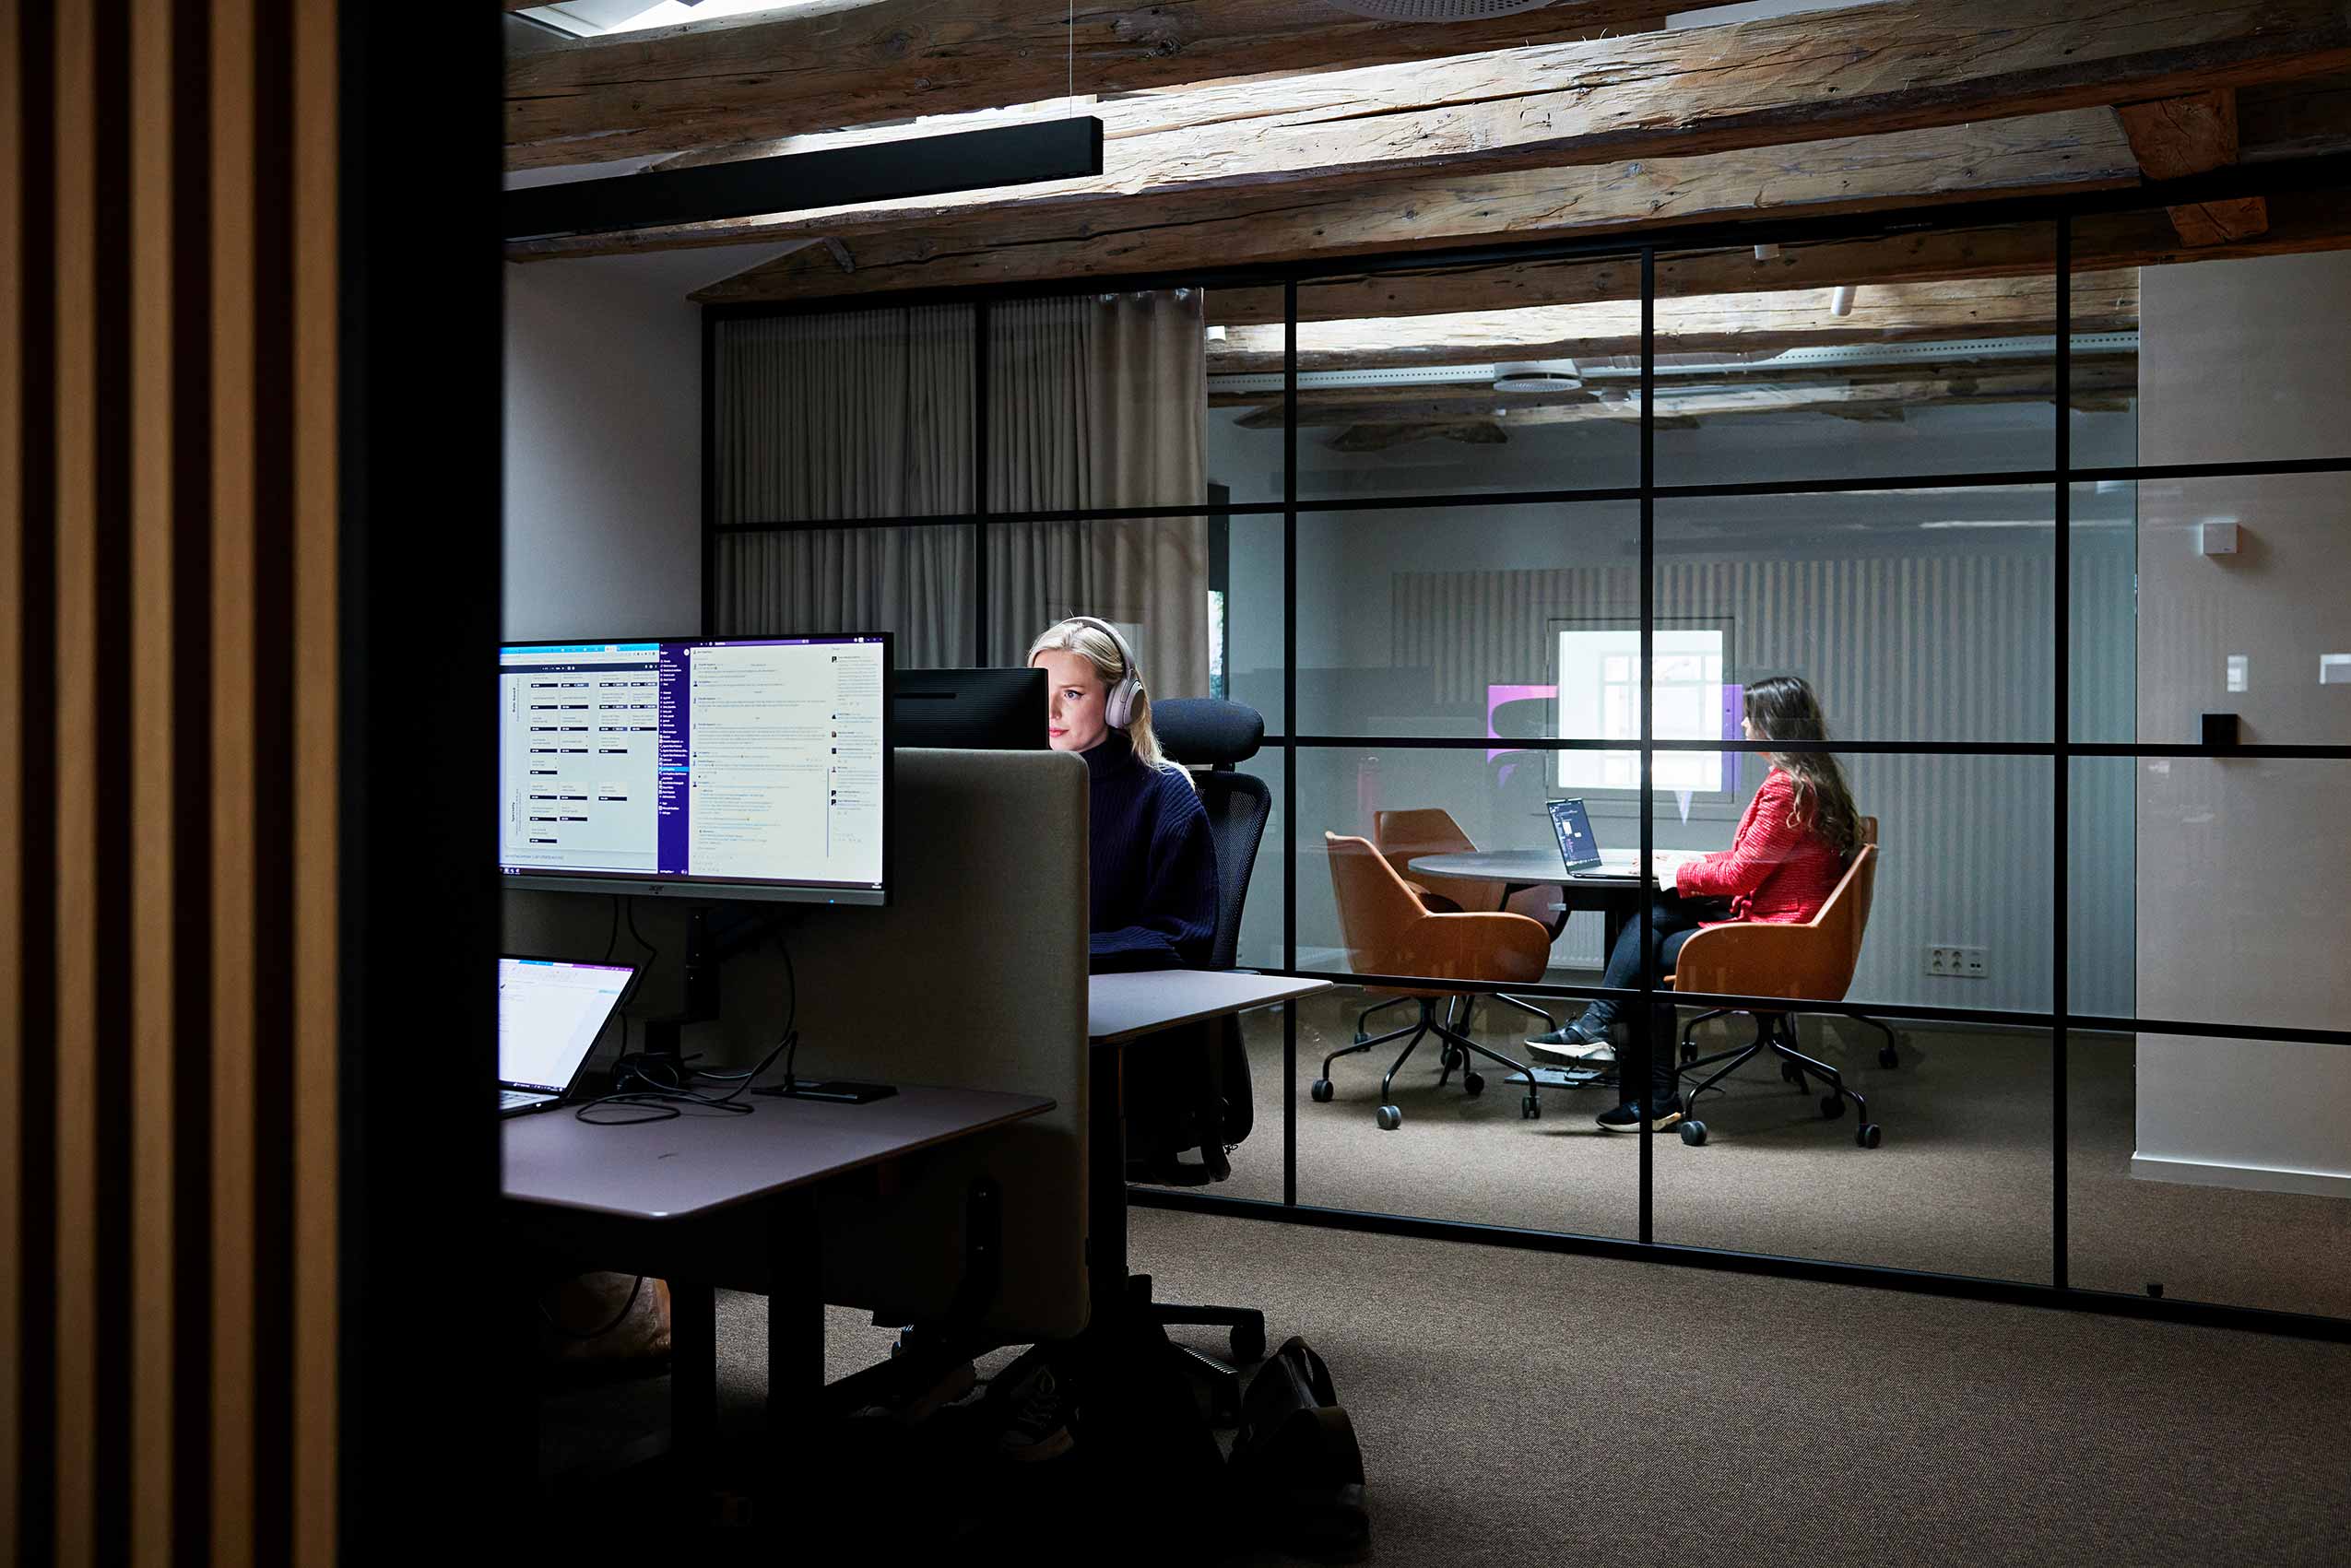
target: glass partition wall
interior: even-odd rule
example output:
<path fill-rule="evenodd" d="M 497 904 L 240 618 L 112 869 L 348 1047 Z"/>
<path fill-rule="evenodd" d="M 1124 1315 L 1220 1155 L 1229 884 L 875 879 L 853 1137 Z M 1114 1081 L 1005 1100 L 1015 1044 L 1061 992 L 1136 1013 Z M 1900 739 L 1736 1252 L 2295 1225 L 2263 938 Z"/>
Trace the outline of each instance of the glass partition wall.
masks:
<path fill-rule="evenodd" d="M 1126 629 L 1158 696 L 1220 696 L 1264 715 L 1266 748 L 1246 764 L 1274 797 L 1239 937 L 1243 966 L 1332 979 L 1333 991 L 1246 1020 L 1257 1129 L 1214 1192 L 1135 1191 L 1136 1200 L 1267 1219 L 1630 1255 L 2322 1334 L 2351 1334 L 2351 1032 L 2341 935 L 2326 913 L 2351 844 L 2322 802 L 2351 759 L 2350 499 L 2351 254 L 2203 254 L 2167 242 L 2165 215 L 2109 196 L 2018 206 L 1998 225 L 1930 214 L 1493 252 L 1470 265 L 1402 257 L 1081 292 L 1027 289 L 890 307 L 713 310 L 706 598 L 713 630 L 892 629 L 909 663 L 1012 664 L 1052 619 L 1086 612 Z M 1781 786 L 1801 787 L 1795 835 L 1834 829 L 1832 878 L 1779 915 L 1769 949 L 1701 931 L 1672 973 L 1608 970 L 1681 908 L 1626 879 L 1574 876 L 1568 853 L 1738 881 L 1720 858 Z M 1529 1044 L 1598 1005 L 1677 1066 L 1680 1123 L 1643 1137 L 1597 1125 L 1626 1092 L 1606 1055 L 1574 1063 Z M 1817 740 L 1790 731 L 1794 678 L 1826 725 Z M 1458 939 L 1399 940 L 1424 919 Z"/>

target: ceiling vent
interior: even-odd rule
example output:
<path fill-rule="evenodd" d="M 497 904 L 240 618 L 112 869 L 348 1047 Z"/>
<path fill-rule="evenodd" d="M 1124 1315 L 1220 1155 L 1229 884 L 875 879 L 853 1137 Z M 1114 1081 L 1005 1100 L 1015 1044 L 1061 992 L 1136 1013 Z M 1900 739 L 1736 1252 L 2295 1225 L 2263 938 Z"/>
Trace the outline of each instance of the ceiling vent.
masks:
<path fill-rule="evenodd" d="M 1496 364 L 1492 387 L 1498 394 L 1530 394 L 1575 391 L 1584 383 L 1573 360 Z"/>

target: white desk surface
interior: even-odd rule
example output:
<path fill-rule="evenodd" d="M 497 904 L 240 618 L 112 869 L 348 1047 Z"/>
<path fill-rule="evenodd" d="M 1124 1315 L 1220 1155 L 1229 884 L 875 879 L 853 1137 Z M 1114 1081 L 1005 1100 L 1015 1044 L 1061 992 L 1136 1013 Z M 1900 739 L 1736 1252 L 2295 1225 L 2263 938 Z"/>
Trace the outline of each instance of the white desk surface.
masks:
<path fill-rule="evenodd" d="M 1237 1013 L 1331 989 L 1331 982 L 1223 971 L 1164 970 L 1128 973 L 1092 975 L 1089 986 L 1089 1038 L 1095 1044 L 1116 1043 L 1162 1030 L 1223 1015 Z"/>

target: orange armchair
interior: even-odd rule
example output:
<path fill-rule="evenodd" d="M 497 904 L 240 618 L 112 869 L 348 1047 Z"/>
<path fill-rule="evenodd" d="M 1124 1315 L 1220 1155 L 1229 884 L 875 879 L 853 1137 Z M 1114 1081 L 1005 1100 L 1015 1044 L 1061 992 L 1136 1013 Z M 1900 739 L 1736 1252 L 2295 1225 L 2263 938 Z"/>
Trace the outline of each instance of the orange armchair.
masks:
<path fill-rule="evenodd" d="M 1873 902 L 1878 858 L 1875 819 L 1863 819 L 1863 839 L 1826 902 L 1811 921 L 1801 924 L 1734 923 L 1698 930 L 1683 947 L 1668 982 L 1678 991 L 1766 995 L 1797 1000 L 1842 1002 L 1853 977 Z M 1754 1012 L 1757 1032 L 1750 1043 L 1698 1059 L 1690 1037 L 1697 1023 L 1732 1009 L 1704 1013 L 1684 1031 L 1681 1072 L 1717 1068 L 1684 1098 L 1684 1112 L 1693 1114 L 1699 1097 L 1766 1047 L 1781 1059 L 1783 1078 L 1808 1092 L 1807 1070 L 1829 1086 L 1821 1102 L 1824 1117 L 1839 1118 L 1849 1097 L 1859 1108 L 1861 1122 L 1855 1141 L 1864 1148 L 1878 1147 L 1882 1129 L 1869 1119 L 1866 1096 L 1846 1085 L 1839 1070 L 1802 1053 L 1790 1011 Z M 1684 1143 L 1702 1146 L 1708 1133 L 1704 1122 L 1686 1113 L 1681 1127 Z"/>
<path fill-rule="evenodd" d="M 1371 986 L 1375 993 L 1419 1002 L 1418 1022 L 1332 1052 L 1309 1091 L 1317 1103 L 1333 1100 L 1332 1061 L 1409 1034 L 1406 1045 L 1382 1079 L 1376 1120 L 1388 1131 L 1400 1126 L 1401 1112 L 1391 1099 L 1392 1080 L 1423 1038 L 1433 1032 L 1462 1055 L 1464 1091 L 1473 1097 L 1483 1092 L 1484 1079 L 1466 1063 L 1472 1053 L 1518 1072 L 1529 1081 L 1521 1115 L 1540 1116 L 1539 1089 L 1524 1065 L 1482 1045 L 1435 1016 L 1435 1002 L 1457 995 L 1458 987 L 1441 982 L 1539 981 L 1548 961 L 1552 936 L 1540 922 L 1508 913 L 1444 913 L 1429 911 L 1394 868 L 1367 840 L 1326 832 L 1325 839 L 1342 935 L 1351 968 L 1358 973 L 1427 977 L 1441 984 L 1425 986 Z"/>
<path fill-rule="evenodd" d="M 1413 857 L 1431 855 L 1476 853 L 1477 847 L 1446 809 L 1438 808 L 1376 811 L 1375 832 L 1380 854 L 1429 909 L 1440 912 L 1491 913 L 1505 910 L 1537 920 L 1555 941 L 1566 920 L 1562 890 L 1554 884 L 1522 889 L 1503 900 L 1503 884 L 1484 878 L 1417 876 L 1408 868 Z M 1496 993 L 1495 1000 L 1542 1020 L 1545 1031 L 1557 1029 L 1559 1020 L 1545 1009 L 1518 997 Z M 1367 1009 L 1358 1022 L 1357 1040 L 1365 1039 L 1364 1026 L 1372 1013 L 1404 998 L 1395 998 Z M 1468 1029 L 1466 1013 L 1458 1027 Z"/>

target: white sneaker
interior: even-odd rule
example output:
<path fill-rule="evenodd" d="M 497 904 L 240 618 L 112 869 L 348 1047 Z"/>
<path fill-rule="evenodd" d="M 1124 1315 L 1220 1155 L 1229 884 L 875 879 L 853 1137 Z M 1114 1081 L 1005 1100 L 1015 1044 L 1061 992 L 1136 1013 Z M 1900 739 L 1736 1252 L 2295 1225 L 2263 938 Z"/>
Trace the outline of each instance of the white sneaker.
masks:
<path fill-rule="evenodd" d="M 1527 1037 L 1524 1042 L 1531 1056 L 1549 1065 L 1591 1065 L 1615 1062 L 1616 1048 L 1603 1037 L 1596 1039 L 1581 1032 L 1577 1025 L 1571 1024 L 1545 1033 Z"/>

